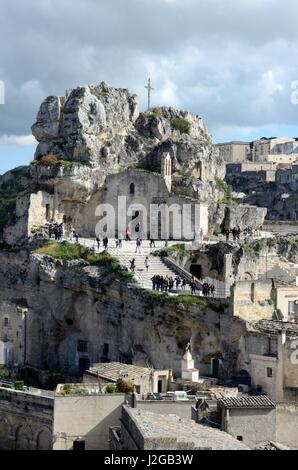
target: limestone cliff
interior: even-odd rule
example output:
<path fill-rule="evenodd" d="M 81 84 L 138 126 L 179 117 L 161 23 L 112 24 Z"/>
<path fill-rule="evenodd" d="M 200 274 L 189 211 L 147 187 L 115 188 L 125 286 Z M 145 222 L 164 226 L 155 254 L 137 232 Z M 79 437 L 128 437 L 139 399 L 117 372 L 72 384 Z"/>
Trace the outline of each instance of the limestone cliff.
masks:
<path fill-rule="evenodd" d="M 125 361 L 141 365 L 150 364 L 157 368 L 172 368 L 175 374 L 180 375 L 180 361 L 187 343 L 191 340 L 193 354 L 198 360 L 202 374 L 210 374 L 211 357 L 217 357 L 222 360 L 221 375 L 227 377 L 245 367 L 245 353 L 241 347 L 246 331 L 245 322 L 228 314 L 218 302 L 201 300 L 197 305 L 186 304 L 177 298 L 154 294 L 139 289 L 128 281 L 122 280 L 102 267 L 92 267 L 81 261 L 64 262 L 23 250 L 22 252 L 8 252 L 0 251 L 0 278 L 1 282 L 0 305 L 0 312 L 10 304 L 11 309 L 21 305 L 28 307 L 27 322 L 27 361 L 33 366 L 42 368 L 63 370 L 68 373 L 75 374 L 79 372 L 79 358 L 86 358 L 93 363 L 104 361 Z M 79 341 L 84 341 L 88 344 L 85 353 L 79 354 L 77 346 Z"/>

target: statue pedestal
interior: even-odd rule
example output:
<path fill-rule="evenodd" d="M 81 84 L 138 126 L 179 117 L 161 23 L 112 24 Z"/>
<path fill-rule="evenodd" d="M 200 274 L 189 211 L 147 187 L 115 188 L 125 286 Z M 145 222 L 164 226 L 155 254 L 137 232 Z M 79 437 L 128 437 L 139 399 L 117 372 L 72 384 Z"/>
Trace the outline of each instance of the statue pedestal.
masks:
<path fill-rule="evenodd" d="M 194 382 L 199 382 L 199 370 L 194 367 L 194 361 L 191 354 L 189 350 L 187 350 L 181 362 L 182 375 L 182 379 L 188 380 Z"/>

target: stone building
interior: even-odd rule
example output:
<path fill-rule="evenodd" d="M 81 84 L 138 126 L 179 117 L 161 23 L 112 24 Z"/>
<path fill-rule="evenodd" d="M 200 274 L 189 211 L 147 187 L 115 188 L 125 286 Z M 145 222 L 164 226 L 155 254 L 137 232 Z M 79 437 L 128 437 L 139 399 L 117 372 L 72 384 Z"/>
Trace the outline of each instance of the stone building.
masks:
<path fill-rule="evenodd" d="M 275 441 L 276 431 L 276 422 L 275 403 L 265 395 L 259 396 L 246 396 L 234 398 L 224 398 L 219 400 L 219 405 L 222 413 L 221 420 L 222 430 L 234 436 L 237 440 L 242 442 L 252 448 L 263 442 Z"/>
<path fill-rule="evenodd" d="M 290 326 L 291 324 L 276 324 L 268 322 L 264 326 L 261 333 L 268 339 L 268 349 L 262 354 L 252 351 L 250 355 L 250 370 L 252 382 L 252 386 L 266 393 L 274 400 L 296 402 L 298 401 L 298 385 L 297 358 L 298 330 L 297 325 Z"/>
<path fill-rule="evenodd" d="M 53 419 L 54 397 L 41 390 L 37 390 L 26 392 L 19 391 L 3 388 L 0 383 L 0 450 L 51 450 L 53 442 Z"/>
<path fill-rule="evenodd" d="M 298 323 L 298 287 L 296 283 L 288 284 L 268 279 L 269 280 L 249 281 L 238 281 L 232 286 L 231 293 L 231 298 L 230 305 L 232 314 L 237 316 L 246 320 L 266 319 L 270 320 L 277 319 L 287 322 Z"/>
<path fill-rule="evenodd" d="M 265 138 L 258 140 L 253 143 L 253 147 L 252 151 L 253 155 L 253 161 L 258 162 L 267 161 L 268 157 L 272 155 L 284 154 L 284 156 L 289 155 L 295 151 L 296 147 L 296 142 L 294 138 L 286 137 L 280 137 L 276 138 Z"/>
<path fill-rule="evenodd" d="M 249 448 L 235 439 L 231 436 L 219 430 L 210 428 L 196 423 L 191 420 L 183 419 L 173 415 L 161 415 L 147 411 L 123 406 L 122 408 L 121 427 L 115 427 L 110 429 L 110 449 L 113 450 L 222 450 L 249 450 Z"/>
<path fill-rule="evenodd" d="M 233 141 L 231 142 L 223 143 L 219 143 L 214 146 L 218 149 L 220 155 L 226 163 L 234 163 L 243 162 L 249 159 L 250 155 L 250 143 L 248 142 Z"/>
<path fill-rule="evenodd" d="M 26 339 L 26 330 L 28 309 L 6 301 L 0 308 L 0 367 L 7 367 L 9 368 L 22 365 L 26 362 L 26 354 L 28 337 Z"/>
<path fill-rule="evenodd" d="M 140 395 L 151 393 L 165 393 L 170 389 L 170 385 L 172 381 L 172 375 L 170 370 L 156 370 L 144 367 L 134 365 L 115 362 L 106 363 L 94 364 L 93 367 L 86 371 L 84 375 L 84 381 L 88 382 L 93 381 L 98 383 L 98 379 L 104 383 L 112 383 L 116 384 L 119 379 L 129 380 L 133 384 L 134 392 Z"/>

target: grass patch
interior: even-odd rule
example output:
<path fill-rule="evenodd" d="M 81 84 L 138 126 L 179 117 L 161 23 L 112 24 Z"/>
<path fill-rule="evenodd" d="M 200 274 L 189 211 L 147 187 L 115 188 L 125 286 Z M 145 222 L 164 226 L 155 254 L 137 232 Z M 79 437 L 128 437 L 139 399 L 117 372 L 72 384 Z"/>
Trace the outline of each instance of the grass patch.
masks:
<path fill-rule="evenodd" d="M 49 167 L 58 167 L 69 168 L 73 166 L 81 164 L 78 162 L 71 161 L 60 159 L 58 159 L 58 157 L 54 155 L 45 155 L 36 160 L 31 161 L 32 166 L 33 165 L 41 165 Z"/>
<path fill-rule="evenodd" d="M 153 256 L 157 256 L 161 258 L 164 258 L 174 254 L 181 258 L 185 255 L 186 251 L 186 247 L 184 243 L 180 243 L 182 244 L 176 244 L 169 247 L 162 248 L 159 250 L 154 251 L 152 254 Z"/>
<path fill-rule="evenodd" d="M 162 107 L 156 107 L 152 109 L 151 112 L 154 116 L 162 118 L 167 118 L 165 111 Z"/>
<path fill-rule="evenodd" d="M 186 120 L 182 118 L 176 118 L 171 121 L 171 125 L 172 129 L 179 131 L 182 134 L 188 134 L 189 136 L 190 130 L 190 123 Z"/>
<path fill-rule="evenodd" d="M 170 297 L 171 301 L 171 303 L 177 304 L 181 303 L 185 305 L 199 305 L 203 307 L 209 307 L 209 302 L 205 299 L 197 296 L 185 295 L 182 294 L 174 297 Z"/>
<path fill-rule="evenodd" d="M 86 261 L 90 266 L 105 266 L 122 279 L 130 279 L 133 277 L 133 273 L 123 269 L 117 259 L 113 257 L 108 253 L 104 251 L 96 255 L 86 248 L 78 244 L 75 244 L 64 241 L 62 243 L 54 242 L 50 242 L 46 245 L 34 251 L 36 253 L 53 257 L 53 258 L 65 261 L 77 260 L 81 259 Z"/>

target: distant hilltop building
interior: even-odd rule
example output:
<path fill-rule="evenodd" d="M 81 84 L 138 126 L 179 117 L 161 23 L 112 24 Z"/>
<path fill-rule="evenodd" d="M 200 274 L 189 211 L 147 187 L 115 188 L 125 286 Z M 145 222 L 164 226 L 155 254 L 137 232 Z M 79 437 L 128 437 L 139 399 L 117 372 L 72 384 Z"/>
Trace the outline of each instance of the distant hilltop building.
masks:
<path fill-rule="evenodd" d="M 234 141 L 230 141 L 232 142 L 220 143 L 215 145 L 219 152 L 220 157 L 227 163 L 236 163 L 243 162 L 249 159 L 250 151 L 250 142 Z"/>
<path fill-rule="evenodd" d="M 298 158 L 298 142 L 295 138 L 287 137 L 276 137 L 266 138 L 264 137 L 253 142 L 237 141 L 226 142 L 217 144 L 214 146 L 218 149 L 219 155 L 227 164 L 238 163 L 243 163 L 247 161 L 251 161 L 255 163 L 289 164 L 295 162 Z"/>

